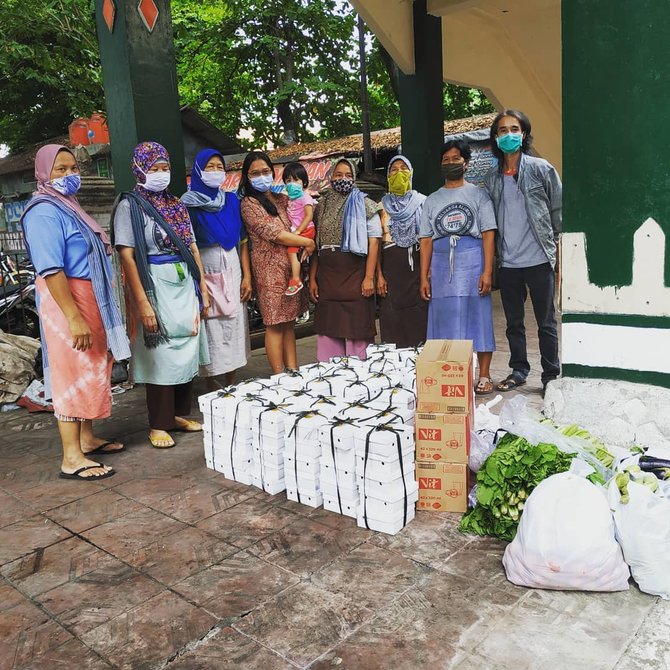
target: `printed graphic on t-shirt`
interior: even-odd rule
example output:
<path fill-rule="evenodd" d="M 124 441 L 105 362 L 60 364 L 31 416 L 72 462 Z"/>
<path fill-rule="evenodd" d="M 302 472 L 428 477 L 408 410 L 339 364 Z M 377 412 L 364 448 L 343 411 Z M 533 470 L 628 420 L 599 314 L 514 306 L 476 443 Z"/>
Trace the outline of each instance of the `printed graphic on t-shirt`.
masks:
<path fill-rule="evenodd" d="M 468 235 L 473 228 L 475 220 L 474 213 L 470 206 L 461 202 L 447 204 L 438 214 L 435 221 L 435 228 L 439 235 Z"/>

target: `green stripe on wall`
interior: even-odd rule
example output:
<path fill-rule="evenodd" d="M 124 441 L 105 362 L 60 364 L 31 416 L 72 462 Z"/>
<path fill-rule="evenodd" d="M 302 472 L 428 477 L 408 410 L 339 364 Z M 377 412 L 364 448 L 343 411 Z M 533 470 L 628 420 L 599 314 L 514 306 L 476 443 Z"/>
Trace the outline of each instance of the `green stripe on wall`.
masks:
<path fill-rule="evenodd" d="M 562 376 L 569 377 L 595 379 L 603 379 L 623 381 L 657 386 L 670 388 L 670 374 L 650 371 L 642 371 L 603 367 L 596 367 L 573 364 L 562 364 Z"/>
<path fill-rule="evenodd" d="M 670 329 L 670 317 L 617 314 L 568 313 L 562 313 L 562 323 L 581 323 L 602 325 L 621 326 L 640 328 L 653 328 Z"/>

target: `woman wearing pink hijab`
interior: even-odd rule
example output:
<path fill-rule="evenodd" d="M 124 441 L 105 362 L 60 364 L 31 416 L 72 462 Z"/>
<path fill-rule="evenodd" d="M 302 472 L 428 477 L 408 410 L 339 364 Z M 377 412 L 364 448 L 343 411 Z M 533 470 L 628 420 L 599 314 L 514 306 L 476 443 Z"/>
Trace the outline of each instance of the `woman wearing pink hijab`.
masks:
<path fill-rule="evenodd" d="M 37 190 L 23 215 L 22 224 L 27 247 L 38 276 L 36 283 L 41 326 L 46 390 L 52 399 L 63 447 L 60 478 L 94 481 L 112 476 L 115 470 L 92 459 L 93 454 L 111 454 L 124 450 L 123 444 L 94 437 L 91 420 L 108 417 L 111 412 L 111 367 L 114 359 L 121 360 L 131 357 L 120 312 L 112 290 L 113 274 L 110 260 L 111 248 L 109 239 L 98 223 L 83 210 L 75 197 L 80 185 L 79 167 L 74 156 L 68 148 L 58 145 L 46 145 L 39 150 L 35 159 Z"/>

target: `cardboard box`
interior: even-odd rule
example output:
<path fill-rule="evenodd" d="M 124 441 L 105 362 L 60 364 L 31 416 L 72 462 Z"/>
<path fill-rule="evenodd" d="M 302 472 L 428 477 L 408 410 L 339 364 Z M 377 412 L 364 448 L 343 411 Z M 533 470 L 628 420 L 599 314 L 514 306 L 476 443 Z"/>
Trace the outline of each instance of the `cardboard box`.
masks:
<path fill-rule="evenodd" d="M 468 468 L 467 464 L 449 463 L 432 463 L 416 462 L 416 474 L 419 487 L 419 500 L 417 509 L 421 511 L 442 511 L 463 513 L 467 511 L 468 481 Z"/>
<path fill-rule="evenodd" d="M 416 461 L 431 462 L 446 462 L 467 464 L 470 450 L 470 440 L 472 425 L 471 414 L 438 414 L 417 412 L 415 416 L 416 432 Z"/>
<path fill-rule="evenodd" d="M 435 413 L 456 413 L 467 414 L 471 412 L 473 404 L 473 378 L 472 363 L 473 355 L 472 340 L 428 340 L 417 360 L 416 372 L 417 376 L 417 411 Z"/>

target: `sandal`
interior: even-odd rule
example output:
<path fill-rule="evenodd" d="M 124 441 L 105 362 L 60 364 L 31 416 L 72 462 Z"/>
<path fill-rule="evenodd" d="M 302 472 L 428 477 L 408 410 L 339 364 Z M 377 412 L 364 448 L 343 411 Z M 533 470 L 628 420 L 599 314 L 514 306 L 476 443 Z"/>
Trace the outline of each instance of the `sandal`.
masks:
<path fill-rule="evenodd" d="M 107 478 L 112 476 L 116 473 L 115 470 L 111 469 L 102 474 L 93 474 L 89 476 L 81 476 L 81 473 L 94 468 L 106 467 L 103 463 L 90 466 L 85 466 L 78 469 L 72 473 L 66 473 L 62 471 L 59 474 L 59 478 L 66 479 L 84 481 L 95 481 Z"/>
<path fill-rule="evenodd" d="M 298 280 L 291 279 L 285 292 L 284 295 L 288 296 L 292 296 L 298 293 L 304 287 L 303 283 Z"/>
<path fill-rule="evenodd" d="M 122 444 L 120 449 L 109 450 L 105 449 L 105 447 L 116 444 L 121 444 L 115 441 L 107 441 L 104 442 L 94 449 L 89 451 L 82 451 L 86 455 L 98 453 L 111 454 L 115 454 L 121 452 L 125 450 L 125 446 Z"/>
<path fill-rule="evenodd" d="M 170 448 L 175 446 L 175 442 L 172 438 L 167 432 L 163 431 L 164 436 L 158 437 L 153 437 L 149 433 L 149 441 L 152 447 L 160 449 L 165 449 Z"/>
<path fill-rule="evenodd" d="M 173 430 L 177 432 L 202 432 L 203 428 L 202 424 L 194 420 L 184 419 L 180 417 L 175 417 L 181 421 L 179 422 L 175 421 L 175 427 Z"/>
<path fill-rule="evenodd" d="M 526 379 L 512 373 L 504 380 L 499 383 L 496 387 L 497 391 L 505 392 L 509 391 L 526 384 Z"/>
<path fill-rule="evenodd" d="M 487 395 L 492 393 L 494 389 L 493 383 L 491 377 L 479 377 L 478 383 L 475 388 L 475 395 Z"/>

